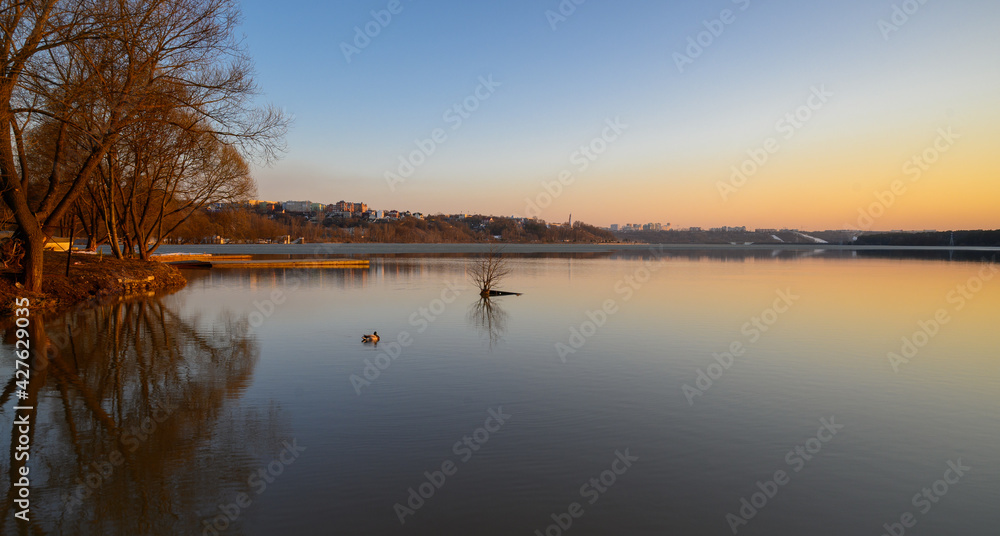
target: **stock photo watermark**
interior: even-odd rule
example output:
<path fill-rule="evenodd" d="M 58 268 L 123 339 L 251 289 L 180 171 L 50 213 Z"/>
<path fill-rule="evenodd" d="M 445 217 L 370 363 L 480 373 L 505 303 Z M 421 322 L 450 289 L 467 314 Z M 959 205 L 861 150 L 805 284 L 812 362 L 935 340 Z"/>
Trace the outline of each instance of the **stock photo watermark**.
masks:
<path fill-rule="evenodd" d="M 926 172 L 930 171 L 934 165 L 938 163 L 944 155 L 950 151 L 962 136 L 950 126 L 937 129 L 934 141 L 922 150 L 915 154 L 902 165 L 902 174 L 910 179 L 910 183 L 915 183 L 921 180 Z M 877 191 L 873 193 L 875 200 L 867 207 L 858 209 L 859 215 L 855 226 L 847 222 L 844 227 L 857 231 L 863 231 L 870 230 L 876 221 L 882 218 L 897 201 L 909 191 L 907 184 L 901 179 L 895 179 L 887 190 Z"/>
<path fill-rule="evenodd" d="M 912 17 L 918 13 L 923 6 L 927 4 L 930 0 L 905 0 L 900 3 L 893 3 L 890 16 L 886 19 L 880 19 L 877 23 L 878 28 L 886 42 L 890 41 L 891 37 L 910 21 Z"/>
<path fill-rule="evenodd" d="M 627 129 L 628 125 L 623 123 L 619 115 L 614 118 L 608 118 L 600 135 L 592 139 L 589 143 L 582 145 L 570 155 L 569 160 L 578 173 L 583 173 L 607 151 L 611 145 L 615 144 Z M 534 199 L 526 198 L 525 215 L 529 218 L 536 218 L 541 216 L 543 210 L 547 208 L 564 193 L 565 188 L 572 186 L 578 179 L 571 169 L 565 169 L 559 173 L 557 180 L 543 181 L 539 184 L 544 191 L 538 193 Z"/>
<path fill-rule="evenodd" d="M 782 147 L 778 136 L 766 138 L 760 146 L 747 150 L 748 158 L 738 165 L 731 166 L 731 175 L 728 181 L 717 181 L 716 186 L 723 201 L 728 201 L 731 195 L 736 193 L 746 185 L 771 159 Z M 823 109 L 834 95 L 832 91 L 827 90 L 825 84 L 810 87 L 810 94 L 803 104 L 788 112 L 774 124 L 775 133 L 786 141 L 790 140 L 815 117 L 816 113 Z"/>
<path fill-rule="evenodd" d="M 19 297 L 14 300 L 15 332 L 14 354 L 15 372 L 11 382 L 17 389 L 13 409 L 13 420 L 10 451 L 12 460 L 10 469 L 11 493 L 9 497 L 14 505 L 21 510 L 15 511 L 14 518 L 26 523 L 30 521 L 31 486 L 30 467 L 28 463 L 30 459 L 34 409 L 32 405 L 23 405 L 29 398 L 31 375 L 36 360 L 31 359 L 32 344 L 29 329 L 31 325 L 31 302 L 29 298 Z M 35 353 L 39 354 L 36 340 Z M 42 369 L 48 364 L 44 361 Z"/>
<path fill-rule="evenodd" d="M 802 444 L 797 445 L 786 454 L 784 461 L 792 473 L 783 468 L 776 470 L 770 478 L 762 482 L 758 480 L 756 484 L 757 491 L 753 492 L 748 499 L 745 495 L 739 499 L 739 507 L 736 514 L 727 512 L 725 519 L 730 529 L 734 535 L 751 520 L 773 500 L 782 489 L 790 484 L 793 475 L 802 471 L 844 427 L 846 425 L 836 423 L 834 415 L 828 418 L 820 418 L 820 426 L 815 435 Z"/>
<path fill-rule="evenodd" d="M 211 518 L 202 520 L 203 529 L 202 536 L 218 536 L 224 532 L 241 517 L 244 512 L 252 506 L 254 496 L 260 496 L 266 491 L 269 485 L 274 483 L 278 477 L 282 475 L 287 467 L 296 462 L 306 448 L 298 445 L 297 440 L 293 439 L 290 444 L 287 440 L 283 442 L 283 450 L 269 463 L 250 474 L 246 481 L 253 494 L 242 492 L 238 494 L 232 502 L 218 506 L 219 514 Z"/>
<path fill-rule="evenodd" d="M 363 367 L 360 373 L 352 374 L 348 379 L 357 396 L 361 396 L 364 388 L 369 387 L 380 378 L 415 340 L 414 333 L 418 335 L 423 333 L 469 288 L 463 284 L 449 280 L 444 282 L 444 287 L 438 296 L 409 315 L 407 321 L 414 331 L 405 330 L 398 333 L 394 341 L 382 342 L 383 348 L 374 358 L 366 358 L 363 362 Z M 251 328 L 255 329 L 260 327 L 277 312 L 278 308 L 287 302 L 289 294 L 297 292 L 302 288 L 303 282 L 297 275 L 290 275 L 282 288 L 273 289 L 265 299 L 253 301 L 253 310 L 248 315 L 248 321 Z M 321 244 L 314 249 L 314 254 L 333 253 L 333 246 L 329 244 Z"/>
<path fill-rule="evenodd" d="M 609 468 L 586 481 L 579 489 L 579 494 L 582 498 L 587 500 L 587 504 L 592 506 L 617 483 L 619 477 L 627 473 L 634 463 L 639 461 L 639 457 L 630 454 L 628 448 L 623 451 L 617 450 Z M 564 512 L 550 514 L 550 518 L 553 522 L 544 529 L 544 534 L 540 528 L 534 531 L 534 536 L 560 536 L 571 529 L 575 521 L 583 517 L 586 510 L 581 502 L 571 502 Z"/>
<path fill-rule="evenodd" d="M 600 328 L 604 326 L 610 317 L 618 313 L 620 309 L 619 301 L 615 299 L 607 299 L 596 310 L 588 310 L 584 315 L 588 318 L 579 325 L 568 328 L 570 333 L 567 342 L 555 342 L 555 349 L 561 363 L 567 363 L 567 357 L 576 353 L 584 347 L 590 338 L 596 335 Z M 663 268 L 662 258 L 665 254 L 662 244 L 657 248 L 649 248 L 655 258 L 643 261 L 642 265 L 617 281 L 613 286 L 614 293 L 620 296 L 621 303 L 625 303 L 631 300 L 639 289 L 649 282 L 655 273 Z"/>
<path fill-rule="evenodd" d="M 357 395 L 361 396 L 362 388 L 371 386 L 403 353 L 403 349 L 412 345 L 414 341 L 413 335 L 408 331 L 402 331 L 397 336 L 396 341 L 388 343 L 386 350 L 376 355 L 374 359 L 368 357 L 364 361 L 365 365 L 360 375 L 356 374 L 350 376 L 349 380 Z M 420 307 L 408 317 L 409 325 L 416 328 L 416 334 L 422 334 L 446 311 L 447 306 L 455 302 L 467 288 L 451 281 L 445 281 L 445 287 L 441 292 L 439 297 L 434 299 L 426 306 Z"/>
<path fill-rule="evenodd" d="M 546 10 L 544 14 L 553 32 L 558 30 L 558 25 L 564 23 L 577 12 L 578 7 L 585 3 L 587 0 L 561 0 L 555 10 Z"/>
<path fill-rule="evenodd" d="M 887 359 L 894 372 L 899 374 L 903 365 L 908 363 L 941 332 L 942 328 L 953 320 L 953 314 L 962 311 L 1000 272 L 1000 267 L 996 264 L 995 259 L 980 269 L 977 274 L 970 277 L 964 282 L 957 285 L 945 295 L 945 299 L 951 308 L 940 307 L 926 319 L 922 319 L 917 322 L 917 330 L 908 336 L 903 336 L 898 352 L 893 351 L 887 352 Z"/>
<path fill-rule="evenodd" d="M 490 408 L 482 427 L 476 429 L 470 434 L 455 442 L 452 448 L 452 453 L 457 456 L 458 462 L 450 458 L 444 460 L 439 466 L 440 470 L 425 471 L 423 475 L 423 481 L 414 487 L 409 487 L 407 499 L 401 503 L 395 503 L 393 509 L 401 525 L 405 525 L 407 516 L 412 516 L 426 504 L 446 483 L 449 477 L 453 477 L 458 471 L 461 466 L 471 460 L 478 451 L 510 420 L 511 415 L 503 412 L 502 406 L 498 406 L 495 410 Z"/>
<path fill-rule="evenodd" d="M 99 491 L 107 480 L 112 478 L 118 468 L 122 467 L 126 460 L 126 453 L 119 449 L 115 449 L 104 460 L 94 461 L 87 465 L 82 476 L 76 478 L 76 485 L 71 492 L 62 494 L 66 513 L 70 513 Z M 119 435 L 118 441 L 128 453 L 134 453 L 155 433 L 160 424 L 164 423 L 180 406 L 175 403 L 169 403 L 161 407 L 158 403 L 153 405 L 150 415 L 143 419 L 139 426 L 134 426 Z"/>
<path fill-rule="evenodd" d="M 760 340 L 778 321 L 781 316 L 789 311 L 792 306 L 802 297 L 793 293 L 792 288 L 776 291 L 777 297 L 771 306 L 752 318 L 741 326 L 740 332 L 746 339 L 745 343 L 741 340 L 735 340 L 730 343 L 727 351 L 712 354 L 716 362 L 707 366 L 704 370 L 700 368 L 696 370 L 694 385 L 683 384 L 682 391 L 690 406 L 694 405 L 696 397 L 702 396 L 729 370 L 734 366 L 737 358 L 745 355 L 747 348 Z"/>
<path fill-rule="evenodd" d="M 415 174 L 417 170 L 449 140 L 449 130 L 456 131 L 481 107 L 483 103 L 491 98 L 502 84 L 494 80 L 492 74 L 478 77 L 479 83 L 475 90 L 466 97 L 448 108 L 442 113 L 442 121 L 445 126 L 434 128 L 426 138 L 418 138 L 414 140 L 415 149 L 405 154 L 400 154 L 397 159 L 398 165 L 394 171 L 386 171 L 384 177 L 391 192 L 395 192 L 398 186 L 403 184 Z"/>
<path fill-rule="evenodd" d="M 950 491 L 951 487 L 959 483 L 964 476 L 974 468 L 964 465 L 961 458 L 956 461 L 950 460 L 946 462 L 946 468 L 941 479 L 936 480 L 929 486 L 912 496 L 911 503 L 920 515 L 927 515 L 936 504 Z M 918 516 L 912 511 L 906 511 L 899 515 L 898 520 L 883 524 L 884 531 L 881 536 L 905 536 L 907 532 L 918 524 Z"/>
<path fill-rule="evenodd" d="M 402 13 L 405 7 L 401 0 L 390 0 L 383 9 L 370 11 L 370 20 L 363 25 L 355 26 L 353 39 L 349 42 L 345 41 L 340 43 L 340 49 L 347 63 L 351 63 L 353 56 L 359 55 L 392 23 L 396 16 Z"/>
<path fill-rule="evenodd" d="M 702 24 L 705 29 L 692 36 L 687 37 L 686 46 L 682 52 L 674 52 L 672 57 L 679 72 L 683 74 L 686 67 L 692 65 L 699 58 L 723 35 L 728 27 L 736 22 L 738 13 L 730 9 L 723 9 L 717 18 L 704 20 Z M 736 6 L 740 12 L 746 11 L 750 6 L 752 0 L 730 0 Z"/>

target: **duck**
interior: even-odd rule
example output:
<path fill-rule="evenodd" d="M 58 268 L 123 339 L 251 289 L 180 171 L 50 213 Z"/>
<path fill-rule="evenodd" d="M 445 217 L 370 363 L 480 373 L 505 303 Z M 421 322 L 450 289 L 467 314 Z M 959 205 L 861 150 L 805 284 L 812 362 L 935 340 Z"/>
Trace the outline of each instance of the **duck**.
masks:
<path fill-rule="evenodd" d="M 372 343 L 377 343 L 380 339 L 379 334 L 375 331 L 370 335 L 367 334 L 363 335 L 362 340 L 365 343 L 371 342 Z"/>

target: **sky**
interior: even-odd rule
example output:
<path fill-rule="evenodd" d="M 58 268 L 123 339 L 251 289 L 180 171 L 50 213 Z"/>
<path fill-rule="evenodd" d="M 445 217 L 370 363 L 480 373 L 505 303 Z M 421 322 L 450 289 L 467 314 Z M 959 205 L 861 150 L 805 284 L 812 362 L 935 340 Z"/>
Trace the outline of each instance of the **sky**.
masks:
<path fill-rule="evenodd" d="M 538 217 L 554 223 L 572 219 L 598 225 L 657 222 L 673 226 L 875 230 L 1000 228 L 1000 31 L 1000 4 L 994 0 L 840 0 L 831 3 L 784 0 L 653 1 L 649 0 L 364 0 L 336 2 L 245 0 L 243 31 L 264 98 L 295 117 L 281 161 L 254 170 L 261 200 L 363 201 L 375 209 Z"/>

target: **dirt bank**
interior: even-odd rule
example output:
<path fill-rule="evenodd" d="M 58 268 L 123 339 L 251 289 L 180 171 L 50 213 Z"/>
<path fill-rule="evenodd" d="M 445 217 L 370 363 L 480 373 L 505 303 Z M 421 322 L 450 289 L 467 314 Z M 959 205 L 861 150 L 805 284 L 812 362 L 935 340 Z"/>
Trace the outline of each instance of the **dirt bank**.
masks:
<path fill-rule="evenodd" d="M 66 253 L 45 252 L 44 279 L 41 293 L 28 292 L 14 283 L 14 274 L 0 274 L 0 316 L 11 315 L 16 298 L 30 298 L 32 310 L 58 311 L 88 301 L 99 301 L 110 297 L 144 293 L 163 289 L 183 287 L 187 282 L 177 269 L 159 262 L 134 260 L 120 260 L 88 254 L 73 254 L 69 277 L 66 277 Z"/>

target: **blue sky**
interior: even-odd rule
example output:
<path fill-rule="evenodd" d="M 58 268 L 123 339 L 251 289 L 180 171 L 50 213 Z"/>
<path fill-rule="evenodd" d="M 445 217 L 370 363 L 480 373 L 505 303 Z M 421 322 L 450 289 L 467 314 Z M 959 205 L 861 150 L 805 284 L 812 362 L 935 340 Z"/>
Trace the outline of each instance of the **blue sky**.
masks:
<path fill-rule="evenodd" d="M 892 22 L 894 2 L 850 0 L 832 2 L 729 0 L 669 2 L 587 0 L 575 7 L 553 30 L 550 13 L 559 13 L 560 1 L 455 1 L 399 0 L 400 9 L 383 28 L 371 15 L 390 6 L 388 0 L 325 3 L 298 1 L 279 3 L 244 1 L 244 30 L 266 98 L 295 116 L 287 157 L 271 168 L 256 170 L 261 198 L 275 200 L 364 201 L 377 208 L 524 215 L 527 207 L 565 169 L 575 176 L 539 215 L 560 222 L 568 216 L 599 224 L 654 221 L 686 225 L 794 226 L 836 228 L 876 191 L 888 185 L 908 155 L 924 148 L 941 125 L 958 125 L 968 134 L 934 172 L 946 176 L 952 189 L 999 195 L 986 181 L 998 168 L 985 151 L 987 138 L 998 139 L 1000 72 L 1000 4 L 986 0 L 895 2 L 913 12 L 886 40 L 878 21 Z M 719 197 L 718 184 L 775 130 L 776 121 L 803 104 L 817 86 L 834 95 L 731 200 Z M 958 195 L 953 203 L 966 205 L 965 220 L 928 215 L 924 200 L 943 179 L 901 201 L 881 223 L 887 226 L 1000 226 L 986 211 L 969 220 L 968 199 Z M 439 127 L 448 136 L 405 181 L 390 189 L 384 176 Z M 616 118 L 629 127 L 582 173 L 571 161 L 573 153 L 602 134 L 606 120 Z M 500 84 L 456 129 L 444 111 L 474 94 L 483 76 Z M 380 32 L 347 61 L 341 44 L 353 45 L 357 27 Z M 681 73 L 675 60 L 701 32 L 705 47 Z M 712 23 L 729 9 L 731 24 Z M 721 35 L 711 35 L 705 21 Z"/>

